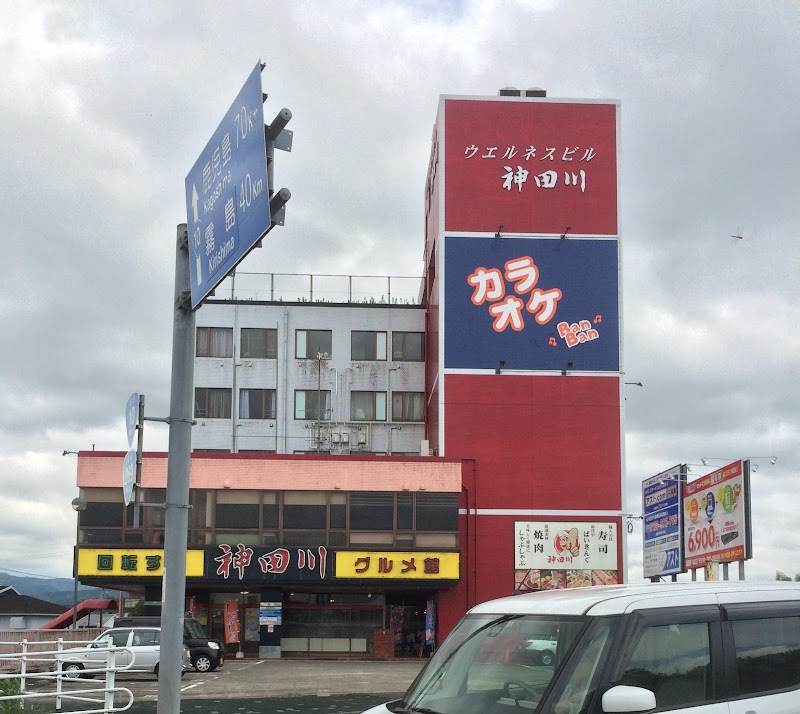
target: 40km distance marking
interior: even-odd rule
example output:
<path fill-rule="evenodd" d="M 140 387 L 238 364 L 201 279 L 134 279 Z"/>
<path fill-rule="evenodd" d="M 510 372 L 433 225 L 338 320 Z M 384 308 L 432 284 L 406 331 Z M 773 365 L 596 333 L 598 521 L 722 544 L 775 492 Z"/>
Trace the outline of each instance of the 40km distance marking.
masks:
<path fill-rule="evenodd" d="M 707 527 L 699 528 L 692 533 L 688 540 L 687 546 L 690 553 L 700 550 L 706 550 L 715 546 L 716 540 L 716 532 L 713 524 Z"/>
<path fill-rule="evenodd" d="M 241 182 L 239 194 L 239 207 L 243 213 L 250 207 L 251 203 L 261 195 L 264 189 L 263 179 L 259 178 L 254 181 L 248 172 Z"/>

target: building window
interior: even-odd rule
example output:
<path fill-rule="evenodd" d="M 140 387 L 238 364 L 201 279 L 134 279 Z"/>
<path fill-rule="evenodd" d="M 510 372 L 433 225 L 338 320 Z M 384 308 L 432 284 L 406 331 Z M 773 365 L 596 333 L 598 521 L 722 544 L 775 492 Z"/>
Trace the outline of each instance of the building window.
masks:
<path fill-rule="evenodd" d="M 458 527 L 458 495 L 445 493 L 416 493 L 416 531 L 456 531 Z"/>
<path fill-rule="evenodd" d="M 295 390 L 295 413 L 294 418 L 300 420 L 326 420 L 330 419 L 331 413 L 331 394 L 330 390 Z"/>
<path fill-rule="evenodd" d="M 326 492 L 316 491 L 286 491 L 283 496 L 283 529 L 309 530 L 316 529 L 327 529 L 327 515 Z M 315 538 L 319 541 L 321 534 L 315 534 Z"/>
<path fill-rule="evenodd" d="M 217 503 L 215 513 L 215 526 L 219 529 L 237 529 L 241 528 L 254 529 L 258 528 L 258 515 L 259 508 L 258 504 L 233 504 Z"/>
<path fill-rule="evenodd" d="M 360 331 L 351 331 L 351 359 L 355 361 L 385 361 L 387 358 L 387 332 Z"/>
<path fill-rule="evenodd" d="M 239 401 L 239 419 L 276 419 L 276 390 L 272 389 L 241 389 Z"/>
<path fill-rule="evenodd" d="M 296 330 L 296 359 L 316 359 L 321 356 L 324 359 L 329 359 L 332 354 L 332 331 L 328 330 Z"/>
<path fill-rule="evenodd" d="M 195 388 L 195 418 L 218 418 L 231 419 L 231 408 L 232 397 L 230 388 Z"/>
<path fill-rule="evenodd" d="M 394 527 L 394 494 L 381 492 L 365 492 L 357 493 L 350 493 L 350 525 L 351 531 L 392 531 Z"/>
<path fill-rule="evenodd" d="M 229 358 L 233 356 L 233 332 L 232 328 L 213 327 L 198 327 L 196 330 L 196 357 Z"/>
<path fill-rule="evenodd" d="M 424 421 L 424 413 L 425 395 L 421 392 L 392 392 L 392 420 L 396 422 L 420 422 Z"/>
<path fill-rule="evenodd" d="M 265 328 L 241 328 L 241 337 L 240 356 L 243 358 L 250 358 L 257 359 L 261 358 L 272 359 L 277 359 L 277 330 Z"/>
<path fill-rule="evenodd" d="M 424 333 L 420 332 L 392 332 L 392 357 L 394 361 L 424 361 Z"/>
<path fill-rule="evenodd" d="M 386 421 L 386 392 L 354 391 L 351 394 L 351 420 L 356 421 Z"/>
<path fill-rule="evenodd" d="M 413 530 L 413 503 L 412 494 L 408 493 L 397 494 L 397 530 Z"/>

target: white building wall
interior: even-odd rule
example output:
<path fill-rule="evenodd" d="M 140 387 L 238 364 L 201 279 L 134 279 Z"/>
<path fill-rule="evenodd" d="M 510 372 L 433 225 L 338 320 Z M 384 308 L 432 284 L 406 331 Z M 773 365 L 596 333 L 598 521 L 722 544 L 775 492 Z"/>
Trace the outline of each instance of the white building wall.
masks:
<path fill-rule="evenodd" d="M 193 448 L 197 450 L 254 451 L 258 450 L 291 453 L 317 450 L 334 453 L 419 453 L 421 441 L 425 438 L 424 423 L 391 422 L 391 392 L 396 391 L 424 392 L 424 362 L 393 362 L 392 357 L 392 331 L 424 332 L 424 307 L 368 304 L 298 304 L 235 302 L 205 303 L 196 314 L 196 327 L 231 327 L 234 332 L 234 358 L 195 358 L 194 387 L 232 388 L 232 419 L 198 419 L 192 435 Z M 245 388 L 276 389 L 278 417 L 273 420 L 239 419 L 239 390 Z M 278 359 L 240 359 L 239 354 L 241 328 L 266 328 L 277 329 Z M 323 423 L 294 419 L 294 390 L 331 390 L 331 419 Z M 350 419 L 350 393 L 354 390 L 387 392 L 387 420 L 383 422 L 355 422 Z M 382 331 L 387 333 L 387 361 L 351 361 L 351 330 Z M 295 358 L 295 330 L 332 330 L 332 358 L 323 360 Z"/>

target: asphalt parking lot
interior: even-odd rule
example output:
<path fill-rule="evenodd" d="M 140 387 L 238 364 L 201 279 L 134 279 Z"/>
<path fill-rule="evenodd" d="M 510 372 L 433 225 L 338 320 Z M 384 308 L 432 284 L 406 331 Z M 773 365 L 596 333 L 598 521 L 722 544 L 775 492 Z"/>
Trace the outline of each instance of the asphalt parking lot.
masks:
<path fill-rule="evenodd" d="M 347 694 L 373 694 L 377 693 L 398 694 L 404 692 L 427 660 L 366 661 L 344 660 L 233 660 L 226 661 L 223 667 L 209 673 L 187 672 L 181 680 L 181 699 L 194 699 L 233 698 L 237 699 L 311 696 L 324 697 Z M 158 684 L 156 678 L 134 677 L 124 678 L 119 676 L 120 684 L 131 689 L 137 701 L 157 700 Z"/>
<path fill-rule="evenodd" d="M 283 660 L 233 659 L 214 672 L 201 673 L 190 670 L 181 678 L 181 711 L 220 714 L 250 714 L 257 712 L 284 714 L 355 714 L 384 701 L 396 698 L 403 693 L 427 661 L 422 659 L 386 661 L 332 660 Z M 132 714 L 153 714 L 157 711 L 158 681 L 155 675 L 118 673 L 117 686 L 129 689 L 133 695 L 133 706 L 128 711 Z M 63 679 L 64 693 L 90 687 L 102 687 L 102 679 Z M 53 682 L 30 679 L 27 691 L 41 693 L 53 691 Z M 64 712 L 85 710 L 88 705 L 65 699 L 62 704 Z M 128 703 L 127 695 L 117 694 L 114 701 L 119 706 Z"/>

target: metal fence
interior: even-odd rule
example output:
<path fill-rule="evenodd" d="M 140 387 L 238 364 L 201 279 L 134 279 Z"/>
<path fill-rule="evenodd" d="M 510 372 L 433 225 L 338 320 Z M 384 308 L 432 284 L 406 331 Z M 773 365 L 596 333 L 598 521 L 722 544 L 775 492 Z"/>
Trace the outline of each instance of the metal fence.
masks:
<path fill-rule="evenodd" d="M 213 300 L 232 300 L 304 303 L 364 304 L 394 306 L 405 305 L 424 305 L 426 298 L 424 278 L 413 276 L 392 276 L 252 273 L 236 271 L 220 283 L 213 293 Z"/>
<path fill-rule="evenodd" d="M 87 640 L 98 633 L 93 630 L 69 630 L 70 635 L 80 637 L 70 640 L 63 638 L 44 640 L 40 635 L 44 634 L 52 637 L 53 631 L 33 631 L 37 636 L 31 640 L 25 639 L 12 641 L 0 639 L 0 711 L 6 711 L 6 704 L 19 703 L 21 710 L 26 702 L 36 702 L 35 710 L 61 712 L 66 702 L 74 712 L 76 703 L 87 706 L 78 710 L 84 714 L 99 714 L 125 711 L 133 705 L 133 694 L 129 689 L 115 685 L 117 672 L 133 670 L 136 656 L 130 649 L 118 647 L 103 648 L 104 662 L 84 668 L 80 674 L 92 677 L 103 677 L 90 685 L 86 680 L 67 675 L 63 669 L 63 653 L 67 649 L 77 652 L 88 652 Z M 124 652 L 129 653 L 131 661 L 124 665 L 118 664 L 118 656 Z"/>

